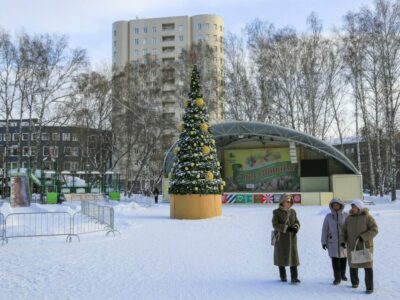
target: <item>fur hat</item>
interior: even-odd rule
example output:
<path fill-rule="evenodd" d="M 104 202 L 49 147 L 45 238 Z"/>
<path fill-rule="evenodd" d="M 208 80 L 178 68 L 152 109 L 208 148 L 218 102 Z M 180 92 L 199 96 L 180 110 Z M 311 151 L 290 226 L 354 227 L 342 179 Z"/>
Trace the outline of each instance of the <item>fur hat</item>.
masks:
<path fill-rule="evenodd" d="M 364 204 L 362 200 L 356 199 L 358 200 L 354 200 L 351 202 L 352 203 L 350 204 L 355 206 L 360 210 L 364 209 Z"/>

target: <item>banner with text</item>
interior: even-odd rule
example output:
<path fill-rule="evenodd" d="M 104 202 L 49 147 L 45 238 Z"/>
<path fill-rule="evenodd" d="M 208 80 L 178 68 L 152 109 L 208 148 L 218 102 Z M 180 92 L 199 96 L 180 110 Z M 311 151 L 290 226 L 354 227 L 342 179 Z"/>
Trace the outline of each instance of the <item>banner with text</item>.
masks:
<path fill-rule="evenodd" d="M 298 164 L 292 164 L 290 158 L 289 147 L 285 148 L 273 148 L 251 149 L 246 149 L 224 150 L 224 178 L 227 183 L 226 192 L 240 191 L 279 192 L 284 191 L 288 191 L 292 192 L 300 190 L 298 170 Z"/>

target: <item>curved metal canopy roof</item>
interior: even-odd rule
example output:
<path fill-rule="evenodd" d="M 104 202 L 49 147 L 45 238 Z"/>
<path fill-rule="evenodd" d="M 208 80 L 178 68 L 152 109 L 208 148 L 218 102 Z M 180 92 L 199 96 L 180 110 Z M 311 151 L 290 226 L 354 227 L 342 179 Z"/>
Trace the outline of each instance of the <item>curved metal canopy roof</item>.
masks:
<path fill-rule="evenodd" d="M 350 160 L 341 152 L 329 144 L 310 135 L 291 129 L 276 125 L 256 122 L 232 121 L 234 122 L 225 122 L 212 125 L 210 129 L 216 140 L 217 144 L 225 138 L 229 138 L 229 143 L 233 142 L 232 137 L 236 140 L 242 139 L 244 136 L 251 137 L 264 137 L 271 138 L 282 141 L 291 142 L 318 151 L 331 158 L 341 163 L 355 174 L 361 174 Z M 166 154 L 164 162 L 164 174 L 168 174 L 175 158 L 173 151 L 177 144 L 177 141 L 169 149 Z"/>

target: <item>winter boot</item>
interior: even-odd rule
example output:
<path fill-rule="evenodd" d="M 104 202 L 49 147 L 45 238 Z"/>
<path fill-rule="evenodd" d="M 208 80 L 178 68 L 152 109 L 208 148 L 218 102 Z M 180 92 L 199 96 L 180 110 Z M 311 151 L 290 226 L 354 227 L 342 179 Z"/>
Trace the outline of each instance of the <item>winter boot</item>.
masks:
<path fill-rule="evenodd" d="M 341 280 L 346 281 L 349 279 L 346 276 L 347 259 L 348 258 L 340 258 L 340 268 L 341 276 Z"/>
<path fill-rule="evenodd" d="M 358 269 L 359 268 L 350 268 L 350 277 L 353 289 L 354 288 L 358 288 L 359 284 Z"/>
<path fill-rule="evenodd" d="M 371 268 L 365 268 L 365 281 L 367 293 L 369 294 L 373 292 L 373 269 Z"/>
<path fill-rule="evenodd" d="M 286 271 L 285 267 L 280 266 L 279 268 L 280 278 L 282 282 L 287 282 L 287 278 Z"/>
<path fill-rule="evenodd" d="M 334 275 L 334 279 L 333 284 L 336 285 L 340 284 L 341 280 L 341 274 L 340 263 L 340 259 L 335 257 L 333 257 L 332 260 L 332 266 Z"/>
<path fill-rule="evenodd" d="M 291 277 L 291 283 L 294 284 L 299 284 L 301 282 L 298 278 L 298 273 L 297 266 L 292 266 L 290 267 Z"/>

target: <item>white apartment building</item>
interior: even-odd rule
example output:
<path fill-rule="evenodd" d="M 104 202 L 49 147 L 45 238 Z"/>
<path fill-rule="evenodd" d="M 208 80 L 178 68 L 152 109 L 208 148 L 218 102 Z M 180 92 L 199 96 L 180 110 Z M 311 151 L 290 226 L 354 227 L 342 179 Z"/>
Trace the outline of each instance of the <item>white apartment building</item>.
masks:
<path fill-rule="evenodd" d="M 156 57 L 163 62 L 172 62 L 177 60 L 183 49 L 189 49 L 193 43 L 200 41 L 206 42 L 213 48 L 215 56 L 215 60 L 209 63 L 217 64 L 217 68 L 222 69 L 223 63 L 224 27 L 224 22 L 222 17 L 214 15 L 197 15 L 192 17 L 186 16 L 168 17 L 162 18 L 138 19 L 127 21 L 118 21 L 113 23 L 112 30 L 112 59 L 114 67 L 118 68 L 122 68 L 129 62 L 138 61 L 142 61 L 146 55 L 150 54 Z M 181 106 L 169 100 L 163 104 L 163 108 L 170 113 L 176 112 L 175 121 L 179 122 L 181 113 L 180 108 Z M 210 118 L 211 122 L 223 119 L 223 104 L 219 103 L 217 111 L 210 111 Z"/>

